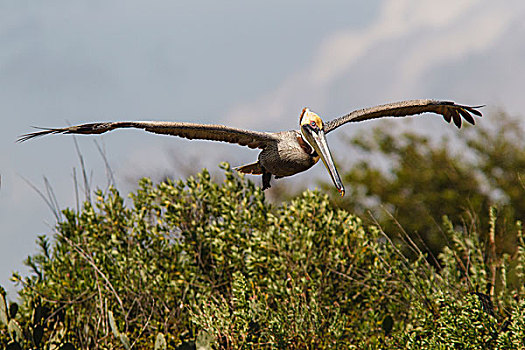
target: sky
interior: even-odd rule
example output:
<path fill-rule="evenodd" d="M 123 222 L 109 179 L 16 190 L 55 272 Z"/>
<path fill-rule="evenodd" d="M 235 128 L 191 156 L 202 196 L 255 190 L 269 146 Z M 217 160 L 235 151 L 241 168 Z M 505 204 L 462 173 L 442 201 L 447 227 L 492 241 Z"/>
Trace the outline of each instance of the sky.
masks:
<path fill-rule="evenodd" d="M 32 131 L 31 126 L 55 127 L 94 121 L 135 120 L 171 120 L 223 124 L 266 131 L 296 129 L 301 108 L 308 106 L 327 120 L 355 109 L 407 99 L 430 98 L 452 100 L 463 104 L 484 105 L 485 120 L 491 112 L 500 109 L 521 118 L 525 75 L 525 2 L 518 0 L 501 1 L 467 0 L 277 1 L 253 2 L 239 1 L 136 1 L 56 1 L 40 2 L 22 1 L 0 2 L 0 116 L 3 124 L 0 130 L 0 283 L 16 298 L 14 285 L 9 280 L 13 270 L 28 275 L 22 260 L 37 251 L 36 239 L 40 235 L 53 236 L 56 218 L 32 186 L 46 192 L 45 180 L 54 191 L 59 208 L 76 207 L 74 172 L 79 177 L 80 167 L 73 137 L 55 136 L 15 144 L 18 135 Z M 108 182 L 104 160 L 97 148 L 102 148 L 113 172 L 116 185 L 124 193 L 133 188 L 133 180 L 141 176 L 167 174 L 180 175 L 180 168 L 206 167 L 215 170 L 219 161 L 230 161 L 234 166 L 255 160 L 258 152 L 226 144 L 186 140 L 125 130 L 95 137 L 85 136 L 76 138 L 89 174 L 91 188 L 107 188 Z M 433 115 L 409 122 L 397 121 L 401 126 L 430 131 L 450 127 Z M 281 181 L 313 188 L 312 176 L 327 177 L 321 167 Z M 349 126 L 328 137 L 329 143 L 340 135 L 359 130 Z M 358 155 L 332 149 L 335 158 L 350 159 Z"/>

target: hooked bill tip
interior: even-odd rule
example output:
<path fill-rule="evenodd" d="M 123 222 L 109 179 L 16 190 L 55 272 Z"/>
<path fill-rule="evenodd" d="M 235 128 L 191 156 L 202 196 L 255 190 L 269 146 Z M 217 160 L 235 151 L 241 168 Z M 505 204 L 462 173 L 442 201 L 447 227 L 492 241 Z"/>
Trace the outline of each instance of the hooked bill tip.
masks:
<path fill-rule="evenodd" d="M 341 197 L 343 197 L 345 193 L 344 187 L 343 189 L 339 189 L 339 190 Z"/>

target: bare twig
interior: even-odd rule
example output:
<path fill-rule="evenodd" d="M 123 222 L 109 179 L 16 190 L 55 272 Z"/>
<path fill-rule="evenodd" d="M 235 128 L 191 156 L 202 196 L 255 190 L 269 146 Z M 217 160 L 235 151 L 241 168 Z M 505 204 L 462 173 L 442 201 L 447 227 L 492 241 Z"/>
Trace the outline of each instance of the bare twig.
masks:
<path fill-rule="evenodd" d="M 428 308 L 433 314 L 437 313 L 433 305 L 430 301 L 430 299 L 423 290 L 421 291 L 416 288 L 407 272 L 411 271 L 410 265 L 408 260 L 405 256 L 395 245 L 388 235 L 384 232 L 379 224 L 373 215 L 369 213 L 376 225 L 379 229 L 380 232 L 385 238 L 393 248 L 396 253 L 400 257 L 405 269 L 401 269 L 402 273 L 406 276 L 406 283 L 408 283 L 412 289 L 416 292 L 423 301 Z M 386 264 L 386 263 L 381 255 L 377 253 L 374 248 L 374 252 L 378 258 Z"/>
<path fill-rule="evenodd" d="M 76 244 L 66 237 L 62 236 L 63 239 L 74 249 L 83 257 L 104 280 L 106 284 L 117 300 L 121 308 L 123 315 L 127 314 L 126 313 L 123 303 L 121 299 L 111 283 L 104 273 L 98 268 L 92 258 L 81 248 Z"/>
<path fill-rule="evenodd" d="M 151 311 L 146 322 L 142 328 L 141 329 L 138 335 L 134 341 L 131 345 L 131 348 L 133 348 L 135 344 L 147 327 L 148 326 L 153 314 L 155 309 L 155 303 L 153 302 L 152 304 Z"/>
<path fill-rule="evenodd" d="M 54 204 L 52 199 L 51 198 L 47 198 L 42 191 L 37 188 L 34 184 L 24 177 L 20 175 L 19 175 L 44 201 L 55 217 L 58 223 L 62 222 L 61 221 L 61 217 L 60 213 Z"/>
<path fill-rule="evenodd" d="M 48 179 L 44 175 L 44 183 L 45 187 L 48 197 L 54 208 L 55 212 L 57 212 L 60 216 L 60 207 L 57 200 L 55 193 Z"/>
<path fill-rule="evenodd" d="M 491 285 L 489 293 L 490 297 L 494 298 L 495 289 L 496 281 L 496 270 L 497 266 L 496 255 L 496 245 L 495 241 L 496 227 L 496 211 L 494 207 L 491 206 L 489 215 L 490 219 L 489 223 L 490 225 L 489 233 L 488 238 L 489 248 L 489 252 L 488 256 L 489 256 L 488 262 L 491 273 Z"/>
<path fill-rule="evenodd" d="M 80 150 L 76 136 L 73 136 L 74 143 L 75 147 L 81 166 L 82 173 L 83 177 L 84 186 L 84 190 L 86 201 L 91 202 L 91 197 L 90 193 L 91 193 L 89 181 L 89 178 L 86 172 L 86 169 L 83 156 Z"/>
<path fill-rule="evenodd" d="M 104 146 L 101 147 L 99 143 L 95 140 L 94 141 L 94 142 L 104 162 L 105 167 L 106 177 L 108 181 L 108 187 L 112 186 L 116 188 L 116 183 L 113 170 L 112 169 L 106 156 L 106 151 Z"/>

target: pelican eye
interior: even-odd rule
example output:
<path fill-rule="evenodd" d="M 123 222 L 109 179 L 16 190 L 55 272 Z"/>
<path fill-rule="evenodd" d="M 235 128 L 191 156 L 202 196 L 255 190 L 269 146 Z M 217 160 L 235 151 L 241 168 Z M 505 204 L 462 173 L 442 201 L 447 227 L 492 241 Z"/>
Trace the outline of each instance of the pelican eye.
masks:
<path fill-rule="evenodd" d="M 317 129 L 317 123 L 316 125 L 315 121 L 311 121 L 310 124 L 311 127 L 315 129 Z"/>

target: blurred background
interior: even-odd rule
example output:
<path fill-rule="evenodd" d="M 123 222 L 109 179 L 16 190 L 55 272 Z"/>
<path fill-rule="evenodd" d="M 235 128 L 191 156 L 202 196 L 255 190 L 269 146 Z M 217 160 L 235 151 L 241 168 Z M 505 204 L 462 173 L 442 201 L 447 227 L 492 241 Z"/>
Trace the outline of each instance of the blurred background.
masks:
<path fill-rule="evenodd" d="M 32 131 L 31 126 L 53 127 L 103 120 L 170 120 L 224 124 L 267 131 L 276 131 L 296 128 L 301 109 L 307 106 L 328 120 L 356 109 L 405 99 L 428 98 L 453 100 L 462 104 L 487 105 L 483 112 L 487 118 L 491 111 L 501 110 L 520 117 L 525 78 L 525 2 L 518 0 L 499 2 L 484 0 L 427 0 L 317 1 L 267 1 L 263 3 L 248 3 L 244 1 L 97 1 L 73 2 L 58 0 L 44 3 L 21 1 L 0 3 L 0 114 L 3 125 L 0 129 L 0 283 L 13 295 L 15 288 L 9 280 L 12 271 L 28 272 L 22 261 L 36 250 L 37 235 L 52 234 L 56 219 L 53 212 L 33 187 L 48 195 L 47 190 L 52 187 L 58 208 L 75 207 L 78 197 L 74 188 L 86 188 L 81 179 L 81 164 L 72 136 L 48 137 L 21 144 L 14 143 L 19 135 Z M 132 191 L 139 176 L 150 176 L 158 180 L 165 176 L 181 177 L 205 167 L 215 171 L 220 160 L 239 165 L 254 161 L 259 152 L 227 144 L 191 141 L 130 130 L 124 130 L 101 136 L 76 138 L 89 180 L 88 187 L 105 189 L 112 180 L 121 192 Z M 335 158 L 349 162 L 360 155 L 341 149 L 343 138 L 380 121 L 371 121 L 358 126 L 348 126 L 329 136 Z M 453 129 L 431 114 L 413 121 L 403 120 L 391 125 L 434 134 Z M 312 170 L 274 183 L 299 189 L 316 187 L 316 180 L 328 176 L 320 165 Z M 107 174 L 106 159 L 114 174 Z"/>

